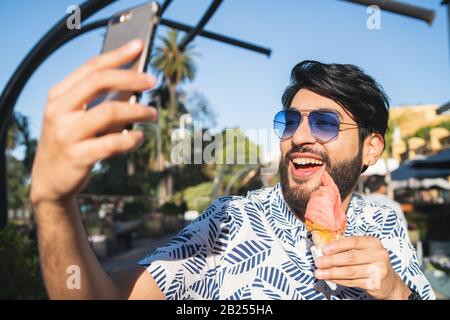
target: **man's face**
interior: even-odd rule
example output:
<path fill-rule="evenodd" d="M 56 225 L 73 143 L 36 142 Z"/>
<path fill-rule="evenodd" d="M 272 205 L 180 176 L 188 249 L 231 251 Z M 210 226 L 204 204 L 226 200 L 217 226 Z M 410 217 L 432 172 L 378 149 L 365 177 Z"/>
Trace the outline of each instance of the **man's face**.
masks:
<path fill-rule="evenodd" d="M 302 122 L 292 137 L 281 141 L 280 145 L 282 157 L 280 163 L 280 173 L 283 195 L 289 206 L 296 215 L 303 220 L 306 206 L 312 192 L 320 186 L 320 177 L 325 169 L 329 173 L 340 190 L 341 198 L 344 199 L 352 192 L 360 174 L 362 166 L 362 151 L 359 147 L 358 128 L 354 125 L 341 124 L 340 131 L 337 138 L 331 141 L 323 143 L 316 140 L 311 134 L 307 117 L 303 117 Z M 300 89 L 295 96 L 290 107 L 301 112 L 308 112 L 319 109 L 331 109 L 339 114 L 341 123 L 348 123 L 355 124 L 355 122 L 341 106 L 332 100 L 319 95 L 306 89 Z M 306 162 L 311 158 L 315 160 L 313 164 L 298 164 Z"/>

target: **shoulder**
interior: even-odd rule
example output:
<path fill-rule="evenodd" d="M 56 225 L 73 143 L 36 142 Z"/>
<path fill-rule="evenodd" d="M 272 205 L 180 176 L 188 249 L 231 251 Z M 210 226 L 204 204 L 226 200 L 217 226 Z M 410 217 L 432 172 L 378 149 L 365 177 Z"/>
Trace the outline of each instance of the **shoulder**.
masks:
<path fill-rule="evenodd" d="M 264 213 L 269 201 L 274 188 L 266 188 L 248 192 L 246 196 L 226 196 L 220 197 L 213 201 L 210 205 L 204 212 L 181 231 L 181 234 L 188 235 L 190 240 L 197 240 L 197 242 L 215 242 L 218 238 L 223 242 L 230 242 L 234 240 L 239 233 L 249 228 L 249 220 L 259 220 L 263 219 Z"/>
<path fill-rule="evenodd" d="M 395 215 L 395 208 L 391 207 L 388 202 L 378 201 L 376 198 L 358 193 L 353 193 L 351 202 L 354 207 L 355 214 L 360 215 L 372 215 L 375 213 L 377 213 L 384 217 L 387 217 L 391 215 Z"/>
<path fill-rule="evenodd" d="M 397 201 L 390 199 L 388 196 L 384 195 L 374 194 L 370 194 L 368 195 L 364 195 L 364 198 L 368 201 L 377 203 L 383 206 L 385 206 L 400 212 L 401 210 L 402 212 L 401 206 Z"/>
<path fill-rule="evenodd" d="M 250 191 L 244 196 L 224 196 L 216 199 L 205 212 L 202 216 L 206 217 L 211 216 L 218 218 L 223 217 L 221 218 L 227 217 L 232 220 L 234 218 L 241 216 L 250 209 L 257 208 L 263 211 L 265 206 L 269 203 L 272 196 L 276 188 L 277 187 L 269 187 Z"/>
<path fill-rule="evenodd" d="M 374 200 L 364 195 L 357 193 L 353 193 L 351 201 L 351 209 L 348 213 L 348 221 L 355 229 L 360 231 L 359 234 L 363 231 L 366 233 L 373 233 L 374 236 L 383 237 L 389 236 L 394 230 L 398 230 L 401 226 L 401 218 L 394 208 Z"/>

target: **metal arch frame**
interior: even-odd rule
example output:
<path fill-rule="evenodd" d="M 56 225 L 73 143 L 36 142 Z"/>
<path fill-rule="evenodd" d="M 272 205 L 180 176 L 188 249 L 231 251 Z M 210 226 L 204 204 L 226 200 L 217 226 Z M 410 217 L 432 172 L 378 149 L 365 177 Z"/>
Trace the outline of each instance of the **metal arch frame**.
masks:
<path fill-rule="evenodd" d="M 195 28 L 188 33 L 182 40 L 179 46 L 180 50 L 184 51 L 186 47 L 195 37 L 205 26 L 212 16 L 216 11 L 222 2 L 224 0 L 213 0 L 209 7 L 200 20 Z"/>

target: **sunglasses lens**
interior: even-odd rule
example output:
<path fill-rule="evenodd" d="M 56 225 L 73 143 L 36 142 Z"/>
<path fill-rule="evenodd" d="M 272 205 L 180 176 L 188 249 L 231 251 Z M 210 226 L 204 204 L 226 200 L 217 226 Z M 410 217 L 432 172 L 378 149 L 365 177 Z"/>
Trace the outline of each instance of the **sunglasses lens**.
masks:
<path fill-rule="evenodd" d="M 275 115 L 274 122 L 274 130 L 276 135 L 281 139 L 287 139 L 293 136 L 299 125 L 301 116 L 298 112 L 294 111 L 280 111 Z"/>
<path fill-rule="evenodd" d="M 317 139 L 322 142 L 326 142 L 332 140 L 338 135 L 340 123 L 338 117 L 335 113 L 331 112 L 326 112 L 320 111 L 316 112 L 312 111 L 309 116 L 309 124 L 312 135 Z"/>

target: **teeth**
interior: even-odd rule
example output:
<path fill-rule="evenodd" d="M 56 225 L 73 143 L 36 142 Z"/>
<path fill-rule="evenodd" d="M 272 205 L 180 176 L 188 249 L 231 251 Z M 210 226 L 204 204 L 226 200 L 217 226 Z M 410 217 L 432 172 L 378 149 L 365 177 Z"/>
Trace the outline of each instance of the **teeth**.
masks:
<path fill-rule="evenodd" d="M 294 161 L 292 162 L 299 165 L 314 164 L 321 165 L 324 163 L 321 161 L 316 159 L 310 158 L 295 158 L 291 161 Z"/>

